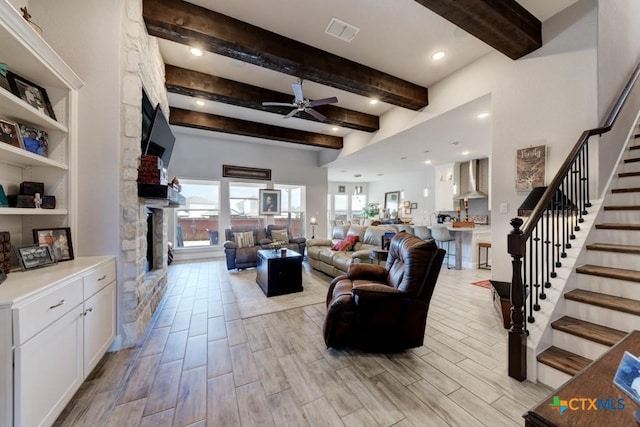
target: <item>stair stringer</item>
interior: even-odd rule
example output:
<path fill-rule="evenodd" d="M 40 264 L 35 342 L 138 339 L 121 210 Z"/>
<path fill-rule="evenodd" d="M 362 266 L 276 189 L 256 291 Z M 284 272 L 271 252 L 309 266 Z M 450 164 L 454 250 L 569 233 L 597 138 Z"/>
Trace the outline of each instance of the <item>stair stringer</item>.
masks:
<path fill-rule="evenodd" d="M 527 323 L 529 335 L 527 341 L 527 380 L 538 383 L 538 363 L 536 357 L 538 353 L 552 345 L 551 323 L 564 315 L 566 311 L 566 303 L 563 297 L 564 293 L 576 288 L 577 276 L 575 269 L 580 261 L 580 257 L 585 250 L 588 235 L 595 225 L 597 216 L 596 212 L 600 212 L 603 200 L 590 201 L 592 205 L 589 209 L 588 214 L 583 216 L 584 222 L 579 224 L 580 230 L 575 232 L 575 239 L 571 241 L 571 248 L 566 250 L 567 257 L 561 260 L 562 266 L 556 269 L 557 277 L 550 279 L 551 287 L 545 289 L 546 299 L 540 301 L 540 311 L 534 312 L 535 323 Z M 527 305 L 529 300 L 527 297 Z"/>

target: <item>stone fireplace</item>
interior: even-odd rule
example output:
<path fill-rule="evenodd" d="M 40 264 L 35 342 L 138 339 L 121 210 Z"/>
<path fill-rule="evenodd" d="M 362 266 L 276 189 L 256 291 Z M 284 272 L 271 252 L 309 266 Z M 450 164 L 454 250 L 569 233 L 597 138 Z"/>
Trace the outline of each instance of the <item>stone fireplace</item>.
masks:
<path fill-rule="evenodd" d="M 142 117 L 141 95 L 143 86 L 153 103 L 160 103 L 164 111 L 169 111 L 166 90 L 164 84 L 164 66 L 156 40 L 148 36 L 142 19 L 142 0 L 126 0 L 123 10 L 122 65 L 122 81 L 121 112 L 123 119 L 121 146 L 121 187 L 120 206 L 121 254 L 119 268 L 122 279 L 118 297 L 120 347 L 135 346 L 146 329 L 167 289 L 167 245 L 168 217 L 173 209 L 149 205 L 146 199 L 138 197 L 137 176 L 141 153 Z M 151 227 L 149 241 L 151 245 L 152 263 L 149 269 L 147 264 L 148 234 L 148 223 Z"/>

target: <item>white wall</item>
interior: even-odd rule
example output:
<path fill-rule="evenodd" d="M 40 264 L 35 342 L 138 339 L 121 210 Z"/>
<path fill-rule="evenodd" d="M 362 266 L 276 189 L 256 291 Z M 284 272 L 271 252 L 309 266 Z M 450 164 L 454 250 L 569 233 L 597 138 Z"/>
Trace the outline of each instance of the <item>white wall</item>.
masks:
<path fill-rule="evenodd" d="M 84 81 L 85 85 L 79 92 L 78 185 L 77 197 L 79 209 L 78 230 L 72 237 L 76 256 L 117 254 L 119 250 L 119 210 L 118 206 L 119 190 L 120 126 L 120 39 L 121 35 L 120 12 L 121 2 L 60 0 L 53 2 L 46 0 L 30 0 L 28 9 L 43 30 L 43 37 Z"/>
<path fill-rule="evenodd" d="M 326 235 L 327 189 L 327 169 L 318 166 L 319 151 L 303 148 L 297 149 L 290 143 L 286 147 L 267 143 L 262 144 L 246 143 L 224 139 L 224 135 L 203 131 L 171 126 L 177 138 L 168 170 L 169 177 L 177 176 L 183 178 L 204 179 L 226 181 L 238 181 L 238 179 L 222 178 L 222 164 L 239 166 L 272 169 L 272 181 L 267 184 L 296 184 L 306 186 L 306 212 L 309 217 L 314 216 L 318 218 L 318 225 L 315 230 L 316 236 Z M 307 225 L 307 234 L 311 236 L 311 229 Z M 221 194 L 221 198 L 226 198 L 227 194 Z M 254 181 L 260 183 L 266 181 Z"/>

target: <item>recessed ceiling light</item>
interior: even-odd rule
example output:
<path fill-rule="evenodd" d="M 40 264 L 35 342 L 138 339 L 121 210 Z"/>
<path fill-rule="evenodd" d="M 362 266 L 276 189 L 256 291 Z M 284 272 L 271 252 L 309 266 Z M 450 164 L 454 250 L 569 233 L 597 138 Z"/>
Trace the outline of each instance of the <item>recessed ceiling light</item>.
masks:
<path fill-rule="evenodd" d="M 466 156 L 467 155 L 471 154 L 468 152 L 470 151 L 463 151 L 461 154 Z"/>
<path fill-rule="evenodd" d="M 368 102 L 372 105 L 374 105 L 378 103 L 378 100 L 376 99 L 372 99 Z"/>
<path fill-rule="evenodd" d="M 438 61 L 444 58 L 446 54 L 444 51 L 437 51 L 432 55 L 432 59 L 435 61 Z"/>
<path fill-rule="evenodd" d="M 404 160 L 408 157 L 404 156 L 403 156 L 399 159 Z"/>
<path fill-rule="evenodd" d="M 477 115 L 478 120 L 479 119 L 483 119 L 488 117 L 490 113 L 484 112 Z"/>
<path fill-rule="evenodd" d="M 385 174 L 381 173 L 378 173 L 377 176 L 382 176 Z"/>
<path fill-rule="evenodd" d="M 202 100 L 196 100 L 196 104 L 199 106 L 204 106 L 205 104 L 206 103 Z"/>
<path fill-rule="evenodd" d="M 431 164 L 433 162 L 431 160 L 427 160 L 423 163 L 427 164 Z"/>
<path fill-rule="evenodd" d="M 362 174 L 354 174 L 354 177 L 358 178 L 362 176 Z"/>
<path fill-rule="evenodd" d="M 335 132 L 339 130 L 339 128 L 337 127 L 332 127 L 332 129 L 331 130 Z"/>
<path fill-rule="evenodd" d="M 190 49 L 191 54 L 198 57 L 203 55 L 203 51 L 200 49 L 193 47 Z"/>

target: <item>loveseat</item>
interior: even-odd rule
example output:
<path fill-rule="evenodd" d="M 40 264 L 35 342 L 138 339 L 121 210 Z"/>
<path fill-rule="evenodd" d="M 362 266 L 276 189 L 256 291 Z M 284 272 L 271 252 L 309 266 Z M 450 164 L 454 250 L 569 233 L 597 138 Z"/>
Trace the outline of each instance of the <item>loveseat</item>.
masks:
<path fill-rule="evenodd" d="M 349 267 L 352 263 L 371 262 L 370 255 L 372 249 L 382 249 L 382 238 L 385 232 L 397 233 L 403 231 L 415 235 L 424 241 L 431 238 L 430 230 L 425 226 L 415 226 L 404 224 L 391 224 L 372 226 L 362 226 L 350 224 L 344 225 L 337 225 L 333 228 L 331 239 L 310 239 L 306 241 L 308 262 L 312 268 L 319 270 L 333 277 L 347 273 Z M 357 240 L 352 247 L 340 248 L 335 245 L 346 240 L 348 236 L 357 236 Z"/>
<path fill-rule="evenodd" d="M 275 225 L 271 224 L 266 227 L 237 226 L 225 229 L 225 241 L 223 245 L 226 258 L 227 270 L 256 267 L 257 263 L 257 251 L 261 249 L 270 249 L 274 247 L 274 244 L 281 248 L 287 248 L 304 255 L 306 238 L 302 237 L 292 237 L 292 236 L 286 225 Z"/>

